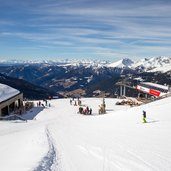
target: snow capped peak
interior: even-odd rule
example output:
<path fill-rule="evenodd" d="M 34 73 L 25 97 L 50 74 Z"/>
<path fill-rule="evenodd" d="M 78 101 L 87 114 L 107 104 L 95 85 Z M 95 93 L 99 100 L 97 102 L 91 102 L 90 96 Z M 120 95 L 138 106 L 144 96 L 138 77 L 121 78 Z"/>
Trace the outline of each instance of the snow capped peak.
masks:
<path fill-rule="evenodd" d="M 134 63 L 132 66 L 133 69 L 136 69 L 149 72 L 166 72 L 170 70 L 171 70 L 171 58 L 165 57 L 154 57 L 150 59 L 142 59 Z"/>
<path fill-rule="evenodd" d="M 126 66 L 129 66 L 134 63 L 131 59 L 127 58 L 123 58 L 125 59 L 122 59 L 122 63 Z"/>
<path fill-rule="evenodd" d="M 149 60 L 150 62 L 159 66 L 161 66 L 165 64 L 171 63 L 171 58 L 165 57 L 156 57 L 152 58 Z"/>
<path fill-rule="evenodd" d="M 122 59 L 116 62 L 112 63 L 106 66 L 108 67 L 115 68 L 115 67 L 120 68 L 129 68 L 134 62 L 128 58 L 123 58 L 125 59 Z"/>

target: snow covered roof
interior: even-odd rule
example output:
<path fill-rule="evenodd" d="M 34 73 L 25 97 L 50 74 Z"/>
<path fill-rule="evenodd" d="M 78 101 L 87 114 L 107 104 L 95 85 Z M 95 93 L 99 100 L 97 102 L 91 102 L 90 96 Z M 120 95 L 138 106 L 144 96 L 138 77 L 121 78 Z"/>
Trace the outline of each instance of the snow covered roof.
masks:
<path fill-rule="evenodd" d="M 158 84 L 149 82 L 141 82 L 144 84 L 157 87 L 157 88 L 161 88 L 167 90 L 168 90 L 168 86 Z"/>
<path fill-rule="evenodd" d="M 21 92 L 7 85 L 3 84 L 0 83 L 0 102 L 4 101 L 20 93 Z"/>

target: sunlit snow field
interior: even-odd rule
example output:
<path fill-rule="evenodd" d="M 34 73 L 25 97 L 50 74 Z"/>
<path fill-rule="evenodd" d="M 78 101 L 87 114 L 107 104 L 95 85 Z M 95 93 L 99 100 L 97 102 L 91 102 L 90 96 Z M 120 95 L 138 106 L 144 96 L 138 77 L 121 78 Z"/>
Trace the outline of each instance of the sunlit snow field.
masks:
<path fill-rule="evenodd" d="M 134 171 L 143 170 L 145 171 L 150 170 L 159 171 L 163 170 L 167 171 L 171 171 L 171 98 L 164 99 L 150 104 L 144 105 L 138 107 L 120 106 L 115 105 L 117 99 L 106 99 L 106 104 L 107 114 L 99 115 L 98 112 L 98 106 L 102 103 L 102 99 L 92 98 L 85 99 L 81 99 L 83 104 L 87 105 L 93 109 L 93 115 L 86 115 L 78 114 L 78 106 L 70 105 L 69 99 L 50 100 L 51 106 L 44 109 L 37 107 L 33 109 L 22 117 L 28 118 L 28 122 L 18 121 L 0 121 L 0 170 L 5 171 L 86 171 L 106 171 L 129 170 Z M 142 123 L 142 110 L 147 110 L 147 124 Z"/>

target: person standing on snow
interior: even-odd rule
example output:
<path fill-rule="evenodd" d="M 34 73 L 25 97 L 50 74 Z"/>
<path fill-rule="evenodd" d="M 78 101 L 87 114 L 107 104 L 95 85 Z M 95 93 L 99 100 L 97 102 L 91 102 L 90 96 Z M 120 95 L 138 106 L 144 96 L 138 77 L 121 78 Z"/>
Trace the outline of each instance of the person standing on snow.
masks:
<path fill-rule="evenodd" d="M 92 108 L 90 108 L 89 113 L 91 116 L 92 112 Z"/>
<path fill-rule="evenodd" d="M 143 123 L 147 123 L 146 118 L 146 111 L 143 110 Z"/>

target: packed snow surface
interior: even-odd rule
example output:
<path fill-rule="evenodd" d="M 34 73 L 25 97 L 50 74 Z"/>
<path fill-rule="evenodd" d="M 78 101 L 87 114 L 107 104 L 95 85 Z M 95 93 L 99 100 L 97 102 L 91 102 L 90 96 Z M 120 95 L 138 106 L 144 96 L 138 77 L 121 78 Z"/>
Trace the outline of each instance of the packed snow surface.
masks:
<path fill-rule="evenodd" d="M 78 114 L 78 106 L 70 105 L 69 99 L 50 100 L 51 107 L 42 108 L 37 106 L 22 117 L 28 118 L 28 122 L 18 121 L 0 121 L 0 170 L 5 171 L 90 171 L 118 171 L 123 170 L 140 171 L 163 171 L 171 171 L 171 115 L 170 110 L 171 102 L 171 98 L 161 100 L 145 105 L 131 108 L 127 106 L 115 106 L 117 99 L 106 99 L 107 114 L 98 115 L 98 105 L 102 103 L 102 99 L 88 98 L 82 100 L 82 104 L 87 105 L 93 109 L 93 115 L 86 115 Z M 146 110 L 148 123 L 142 123 L 142 110 Z"/>
<path fill-rule="evenodd" d="M 0 82 L 0 102 L 4 101 L 20 93 L 21 92 L 11 87 L 4 84 L 1 84 Z"/>

